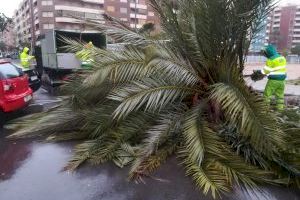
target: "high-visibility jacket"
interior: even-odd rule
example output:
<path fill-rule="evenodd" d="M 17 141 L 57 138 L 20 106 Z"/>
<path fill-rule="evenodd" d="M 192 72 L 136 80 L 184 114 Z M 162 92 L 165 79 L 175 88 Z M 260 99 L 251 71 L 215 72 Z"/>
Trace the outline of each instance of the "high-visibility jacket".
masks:
<path fill-rule="evenodd" d="M 25 47 L 23 50 L 23 51 L 20 56 L 21 64 L 21 66 L 25 69 L 29 69 L 30 65 L 30 60 L 34 58 L 34 56 L 32 56 L 28 55 L 29 48 Z"/>
<path fill-rule="evenodd" d="M 262 73 L 268 76 L 268 79 L 275 80 L 285 80 L 287 76 L 286 61 L 286 60 L 284 57 L 277 53 L 276 49 L 271 45 L 270 45 L 265 49 L 265 53 L 267 57 L 266 66 L 263 68 Z"/>
<path fill-rule="evenodd" d="M 93 62 L 94 62 L 93 57 L 92 59 L 91 53 L 89 49 L 83 48 L 85 49 L 83 49 L 80 51 L 76 53 L 76 56 L 81 62 L 82 67 L 91 67 Z"/>

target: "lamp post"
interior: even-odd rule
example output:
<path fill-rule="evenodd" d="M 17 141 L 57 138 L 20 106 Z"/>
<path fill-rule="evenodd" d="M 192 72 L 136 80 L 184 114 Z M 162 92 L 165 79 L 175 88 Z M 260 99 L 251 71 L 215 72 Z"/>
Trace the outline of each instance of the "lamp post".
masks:
<path fill-rule="evenodd" d="M 137 1 L 139 0 L 135 0 L 135 30 L 137 33 Z"/>
<path fill-rule="evenodd" d="M 32 53 L 34 51 L 34 47 L 36 42 L 35 27 L 34 20 L 34 13 L 33 4 L 33 0 L 29 0 L 30 13 L 31 23 L 31 49 Z"/>

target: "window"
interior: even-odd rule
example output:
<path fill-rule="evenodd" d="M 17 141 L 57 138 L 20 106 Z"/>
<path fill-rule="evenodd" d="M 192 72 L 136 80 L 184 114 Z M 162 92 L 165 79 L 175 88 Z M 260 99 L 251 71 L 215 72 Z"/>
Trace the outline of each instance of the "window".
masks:
<path fill-rule="evenodd" d="M 53 5 L 53 1 L 51 0 L 44 0 L 41 2 L 42 6 L 49 6 Z"/>
<path fill-rule="evenodd" d="M 43 27 L 45 29 L 54 29 L 54 24 L 44 24 Z"/>
<path fill-rule="evenodd" d="M 127 0 L 120 0 L 121 3 L 127 3 Z"/>
<path fill-rule="evenodd" d="M 45 17 L 53 17 L 53 15 L 54 17 L 53 12 L 42 12 L 42 16 Z"/>
<path fill-rule="evenodd" d="M 111 12 L 115 12 L 115 7 L 113 6 L 107 6 L 107 11 Z"/>
<path fill-rule="evenodd" d="M 127 14 L 127 8 L 120 8 L 120 12 L 126 14 Z"/>
<path fill-rule="evenodd" d="M 0 77 L 2 80 L 5 79 L 15 78 L 21 76 L 23 75 L 21 74 L 23 74 L 21 69 L 19 70 L 13 65 L 9 63 L 5 63 L 0 65 Z"/>
<path fill-rule="evenodd" d="M 90 19 L 97 19 L 101 18 L 101 15 L 93 13 L 83 13 L 85 14 L 85 18 Z"/>
<path fill-rule="evenodd" d="M 154 16 L 154 12 L 150 12 L 149 10 L 148 15 L 149 16 Z"/>

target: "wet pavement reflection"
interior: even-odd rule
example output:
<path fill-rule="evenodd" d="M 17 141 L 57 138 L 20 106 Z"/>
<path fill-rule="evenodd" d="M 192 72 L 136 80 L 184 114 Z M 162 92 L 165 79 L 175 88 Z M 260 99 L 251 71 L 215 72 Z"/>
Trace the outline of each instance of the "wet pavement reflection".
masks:
<path fill-rule="evenodd" d="M 72 154 L 72 144 L 68 143 L 62 144 L 48 144 L 25 141 L 8 141 L 4 139 L 5 133 L 0 132 L 0 173 L 4 174 L 0 179 L 0 200 L 200 200 L 209 200 L 213 198 L 205 197 L 201 192 L 197 191 L 190 178 L 185 177 L 183 169 L 177 165 L 176 159 L 171 159 L 158 170 L 153 176 L 167 181 L 159 181 L 151 179 L 146 179 L 146 184 L 138 184 L 126 181 L 128 169 L 120 169 L 110 163 L 99 166 L 84 166 L 75 173 L 70 173 L 61 171 L 65 164 Z M 244 191 L 238 190 L 222 199 L 230 200 L 300 200 L 300 191 L 295 189 L 282 188 L 276 187 L 263 188 L 264 193 L 248 194 Z"/>

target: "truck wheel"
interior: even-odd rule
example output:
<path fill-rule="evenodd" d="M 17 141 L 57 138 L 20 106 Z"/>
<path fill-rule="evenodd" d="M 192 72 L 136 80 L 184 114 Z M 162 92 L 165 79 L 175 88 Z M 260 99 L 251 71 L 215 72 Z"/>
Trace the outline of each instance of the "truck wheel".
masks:
<path fill-rule="evenodd" d="M 2 128 L 5 123 L 6 118 L 5 120 L 5 114 L 0 108 L 0 128 Z"/>

